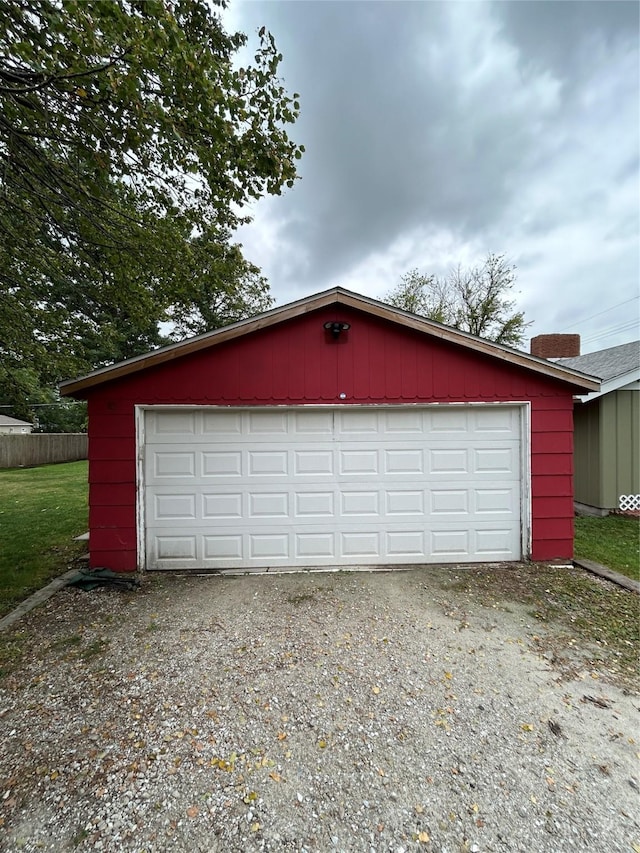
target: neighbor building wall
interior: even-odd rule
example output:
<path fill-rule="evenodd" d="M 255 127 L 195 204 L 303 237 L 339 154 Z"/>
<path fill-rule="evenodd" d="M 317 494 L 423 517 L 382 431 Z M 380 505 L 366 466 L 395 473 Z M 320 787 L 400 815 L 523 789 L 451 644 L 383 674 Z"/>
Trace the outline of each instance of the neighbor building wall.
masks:
<path fill-rule="evenodd" d="M 571 558 L 573 543 L 573 405 L 571 385 L 518 368 L 506 360 L 491 358 L 352 309 L 323 308 L 294 319 L 99 386 L 88 392 L 89 409 L 90 553 L 91 565 L 130 572 L 136 568 L 136 460 L 135 405 L 206 405 L 229 406 L 410 404 L 414 403 L 531 402 L 530 443 L 532 535 L 531 559 Z M 324 322 L 336 320 L 351 323 L 351 329 L 334 342 L 323 328 Z"/>
<path fill-rule="evenodd" d="M 574 411 L 574 486 L 575 502 L 595 507 L 600 507 L 601 496 L 600 455 L 600 405 L 601 398 L 585 403 L 577 402 Z"/>
<path fill-rule="evenodd" d="M 640 461 L 639 457 L 640 435 L 640 413 L 639 408 L 640 392 L 620 390 L 607 394 L 600 398 L 600 475 L 601 485 L 599 506 L 611 509 L 618 507 L 620 495 L 636 494 L 640 493 Z"/>

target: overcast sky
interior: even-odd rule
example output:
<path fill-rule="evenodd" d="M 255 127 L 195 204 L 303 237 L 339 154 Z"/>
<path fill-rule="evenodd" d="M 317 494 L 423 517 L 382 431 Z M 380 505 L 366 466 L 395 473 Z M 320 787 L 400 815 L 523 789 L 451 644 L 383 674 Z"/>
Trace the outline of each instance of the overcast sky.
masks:
<path fill-rule="evenodd" d="M 278 305 L 338 285 L 380 299 L 411 269 L 444 275 L 455 264 L 471 265 L 492 252 L 505 254 L 518 268 L 518 305 L 532 323 L 529 335 L 560 331 L 581 333 L 584 353 L 639 338 L 640 248 L 640 116 L 639 3 L 590 1 L 440 2 L 358 2 L 233 0 L 224 15 L 226 27 L 247 33 L 255 47 L 258 27 L 267 25 L 284 57 L 280 72 L 289 91 L 301 94 L 302 113 L 290 136 L 307 147 L 295 188 L 278 197 L 261 200 L 251 210 L 254 222 L 238 232 L 247 258 L 262 267 Z"/>

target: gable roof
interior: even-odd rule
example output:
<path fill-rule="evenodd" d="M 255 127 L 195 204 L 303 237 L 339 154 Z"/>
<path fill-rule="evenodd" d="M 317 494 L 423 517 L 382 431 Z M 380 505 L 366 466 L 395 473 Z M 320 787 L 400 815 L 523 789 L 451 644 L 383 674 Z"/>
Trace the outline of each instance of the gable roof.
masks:
<path fill-rule="evenodd" d="M 556 364 L 586 372 L 598 377 L 603 381 L 598 392 L 585 395 L 581 398 L 583 402 L 592 400 L 598 397 L 616 390 L 620 390 L 633 383 L 636 388 L 640 379 L 640 340 L 576 357 L 557 359 Z"/>
<path fill-rule="evenodd" d="M 557 359 L 556 363 L 588 373 L 607 381 L 635 370 L 640 370 L 640 340 L 609 348 L 595 352 L 575 357 Z"/>
<path fill-rule="evenodd" d="M 33 424 L 29 422 L 17 419 L 4 415 L 0 414 L 0 426 L 26 426 L 33 427 Z"/>
<path fill-rule="evenodd" d="M 325 307 L 338 306 L 348 307 L 465 348 L 550 377 L 568 383 L 586 391 L 599 390 L 599 383 L 596 379 L 570 367 L 565 367 L 506 346 L 494 343 L 342 288 L 336 287 L 276 308 L 256 316 L 100 369 L 78 378 L 60 383 L 61 395 L 84 397 L 90 389 L 102 384 L 246 335 Z"/>

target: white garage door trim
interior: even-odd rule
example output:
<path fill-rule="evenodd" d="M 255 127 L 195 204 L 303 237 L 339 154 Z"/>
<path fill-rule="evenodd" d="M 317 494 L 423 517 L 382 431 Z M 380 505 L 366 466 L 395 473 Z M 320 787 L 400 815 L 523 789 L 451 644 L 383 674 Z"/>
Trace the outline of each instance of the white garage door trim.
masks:
<path fill-rule="evenodd" d="M 138 565 L 140 569 L 193 569 L 236 568 L 247 570 L 251 568 L 271 569 L 297 567 L 301 568 L 346 566 L 353 565 L 388 565 L 414 563 L 443 563 L 492 562 L 519 559 L 530 554 L 531 540 L 530 480 L 529 451 L 530 444 L 529 407 L 528 402 L 509 402 L 505 403 L 464 403 L 393 406 L 289 406 L 270 407 L 172 406 L 136 406 L 136 429 L 138 457 L 137 521 Z M 331 418 L 336 425 L 335 432 L 340 433 L 339 423 L 346 424 L 350 433 L 356 420 L 363 424 L 364 432 L 358 430 L 356 435 L 346 437 L 358 439 L 360 444 L 336 440 L 333 433 L 329 441 L 332 450 L 343 455 L 342 461 L 336 457 L 333 477 L 326 471 L 331 488 L 337 490 L 336 494 L 347 515 L 339 514 L 337 521 L 334 516 L 322 536 L 318 535 L 319 527 L 303 527 L 299 519 L 295 523 L 295 543 L 291 519 L 284 521 L 280 539 L 285 542 L 284 532 L 286 527 L 291 543 L 286 557 L 284 551 L 273 557 L 266 551 L 259 556 L 260 535 L 257 531 L 251 535 L 251 545 L 246 547 L 246 553 L 239 559 L 203 559 L 195 549 L 193 559 L 180 559 L 177 552 L 175 557 L 167 559 L 157 559 L 154 546 L 161 540 L 171 551 L 171 536 L 175 536 L 174 546 L 180 540 L 186 542 L 188 538 L 184 530 L 184 525 L 190 522 L 174 521 L 174 534 L 167 528 L 167 535 L 154 540 L 152 536 L 153 514 L 160 498 L 156 497 L 154 505 L 149 509 L 147 503 L 154 490 L 159 494 L 163 491 L 154 482 L 154 470 L 149 470 L 146 461 L 149 454 L 153 453 L 153 445 L 149 449 L 151 431 L 148 427 L 149 415 L 165 413 L 194 414 L 194 423 L 208 416 L 208 423 L 214 423 L 216 414 L 240 416 L 243 424 L 253 422 L 255 426 L 262 422 L 261 416 L 275 414 L 277 422 L 303 424 L 308 414 L 315 413 L 317 422 Z M 335 472 L 340 464 L 344 467 L 359 454 L 365 459 L 367 449 L 377 448 L 377 458 L 381 459 L 383 453 L 390 459 L 402 460 L 404 453 L 405 467 L 411 468 L 411 458 L 420 459 L 419 445 L 427 467 L 435 452 L 432 447 L 431 451 L 424 440 L 425 432 L 415 435 L 395 435 L 389 440 L 390 432 L 383 432 L 387 443 L 380 444 L 380 436 L 375 433 L 375 424 L 390 423 L 408 424 L 427 418 L 430 425 L 436 417 L 441 424 L 456 422 L 455 412 L 468 413 L 462 421 L 470 422 L 477 434 L 477 429 L 487 434 L 476 441 L 475 451 L 471 444 L 466 445 L 472 468 L 474 458 L 479 458 L 479 451 L 484 450 L 484 458 L 489 458 L 487 442 L 493 442 L 501 436 L 487 428 L 495 419 L 482 418 L 481 411 L 501 410 L 500 417 L 503 424 L 511 409 L 515 429 L 508 440 L 504 432 L 503 450 L 505 459 L 508 444 L 512 458 L 512 471 L 504 476 L 511 477 L 511 486 L 515 485 L 517 497 L 511 499 L 510 520 L 507 524 L 506 512 L 494 514 L 494 521 L 501 522 L 493 530 L 499 532 L 502 527 L 506 538 L 509 527 L 509 545 L 499 546 L 493 550 L 481 549 L 471 553 L 465 553 L 462 532 L 464 525 L 460 526 L 461 514 L 456 518 L 451 516 L 448 523 L 446 512 L 441 516 L 444 526 L 438 527 L 431 523 L 433 518 L 424 504 L 438 498 L 456 500 L 455 492 L 463 501 L 461 489 L 453 489 L 448 497 L 446 488 L 425 490 L 421 513 L 424 529 L 423 553 L 419 553 L 410 542 L 409 534 L 416 529 L 416 525 L 406 523 L 411 519 L 405 518 L 398 526 L 387 512 L 394 511 L 390 503 L 400 483 L 404 487 L 413 480 L 415 485 L 421 479 L 417 471 L 404 473 L 401 466 L 394 471 L 388 468 L 384 471 L 368 472 L 369 476 L 356 474 L 349 483 L 354 492 L 360 492 L 356 499 L 363 500 L 365 491 L 370 495 L 370 501 L 375 502 L 373 492 L 363 488 L 363 484 L 375 482 L 380 496 L 377 507 L 372 506 L 367 508 L 360 504 L 358 525 L 350 525 L 349 508 L 346 504 L 348 492 L 340 488 Z M 279 437 L 270 432 L 267 438 L 269 445 L 266 449 L 273 452 L 274 458 L 289 456 L 289 469 L 293 470 L 294 465 L 293 454 L 303 455 L 304 440 L 299 446 L 291 444 L 291 436 L 286 434 Z M 283 468 L 282 477 L 275 477 L 278 487 L 274 489 L 273 481 L 266 478 L 263 482 L 272 486 L 266 489 L 272 493 L 289 491 L 289 506 L 293 504 L 294 479 L 288 481 Z M 476 495 L 468 484 L 467 517 L 471 518 L 474 512 L 479 509 L 479 495 L 482 491 L 491 500 L 487 490 L 476 490 Z M 492 482 L 497 496 L 499 492 L 500 476 L 488 470 L 480 472 L 480 480 L 476 484 Z M 452 455 L 463 446 L 453 438 L 447 443 L 440 445 L 441 459 L 448 453 Z M 492 538 L 484 531 L 491 531 L 491 522 L 476 520 L 474 538 L 479 530 L 488 542 Z M 328 446 L 322 450 L 322 442 L 318 443 L 318 437 L 309 436 L 312 440 L 309 446 L 325 457 L 329 459 Z M 248 454 L 256 436 L 252 432 L 251 445 L 246 434 L 240 441 L 244 444 L 245 468 L 248 463 Z M 270 542 L 277 543 L 277 518 L 270 520 L 264 519 L 270 526 Z M 315 543 L 321 547 L 311 547 L 311 556 L 305 557 L 301 542 Z M 342 539 L 343 552 L 329 554 L 328 544 L 333 537 L 334 547 L 339 547 Z M 360 553 L 348 554 L 357 539 L 365 544 Z M 246 501 L 253 495 L 254 499 L 266 487 L 260 486 L 253 492 L 247 492 Z M 439 550 L 431 546 L 438 538 L 445 546 Z M 458 484 L 464 481 L 465 471 L 456 475 Z M 384 539 L 383 545 L 374 553 L 373 541 L 380 543 Z M 397 547 L 387 547 L 386 543 L 395 537 Z M 198 531 L 194 528 L 191 532 L 195 544 Z M 234 535 L 238 541 L 242 531 L 234 529 Z M 147 525 L 152 542 L 151 548 L 147 540 Z M 475 508 L 470 516 L 468 507 L 472 502 Z M 279 482 L 287 483 L 287 489 L 280 489 Z M 491 507 L 485 507 L 487 519 L 491 513 Z M 240 447 L 234 450 L 235 457 L 239 459 Z M 223 492 L 225 483 L 223 479 L 218 481 Z M 380 514 L 380 506 L 383 502 L 387 508 Z M 458 535 L 458 543 L 454 542 L 453 532 Z M 441 484 L 448 479 L 446 474 L 441 480 Z M 250 547 L 255 553 L 248 556 Z M 291 557 L 291 549 L 298 551 Z M 171 440 L 175 442 L 180 440 L 174 436 Z M 213 448 L 209 446 L 207 450 L 210 454 Z M 477 427 L 482 421 L 485 427 Z M 249 536 L 247 527 L 243 532 Z M 374 454 L 369 453 L 369 458 L 374 458 Z M 252 522 L 255 532 L 258 527 Z M 371 433 L 367 437 L 367 427 Z M 453 507 L 454 512 L 461 507 Z M 371 517 L 364 518 L 369 512 Z M 442 434 L 446 438 L 446 429 Z M 421 509 L 417 505 L 413 510 Z M 344 440 L 344 429 L 341 434 Z"/>

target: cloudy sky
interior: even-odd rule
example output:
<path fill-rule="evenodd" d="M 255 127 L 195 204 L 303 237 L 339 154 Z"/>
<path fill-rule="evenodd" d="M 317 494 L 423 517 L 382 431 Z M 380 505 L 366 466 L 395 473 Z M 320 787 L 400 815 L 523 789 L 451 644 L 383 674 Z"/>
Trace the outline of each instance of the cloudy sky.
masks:
<path fill-rule="evenodd" d="M 260 200 L 251 211 L 255 221 L 237 234 L 247 257 L 264 270 L 278 305 L 338 285 L 375 298 L 383 298 L 409 269 L 444 275 L 452 266 L 476 264 L 490 252 L 503 253 L 518 267 L 517 303 L 532 324 L 529 335 L 559 331 L 580 332 L 585 353 L 639 338 L 640 249 L 640 116 L 639 3 L 614 0 L 421 2 L 331 2 L 327 0 L 233 0 L 224 17 L 226 27 L 247 33 L 255 47 L 257 29 L 265 23 L 285 57 L 280 69 L 288 90 L 301 94 L 302 114 L 290 135 L 306 146 L 296 187 L 281 197 Z"/>

